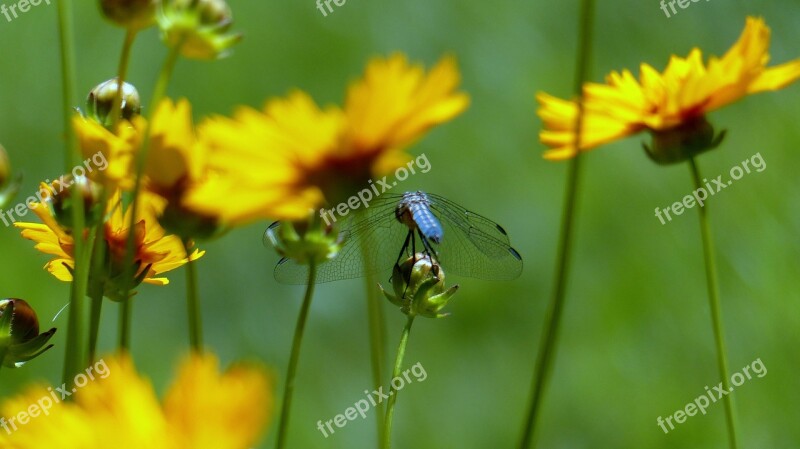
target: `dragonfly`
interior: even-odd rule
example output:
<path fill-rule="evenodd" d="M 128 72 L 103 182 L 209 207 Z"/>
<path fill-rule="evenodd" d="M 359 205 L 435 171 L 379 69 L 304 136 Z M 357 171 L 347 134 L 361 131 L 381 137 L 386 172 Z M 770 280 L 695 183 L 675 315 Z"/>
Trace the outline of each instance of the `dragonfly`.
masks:
<path fill-rule="evenodd" d="M 440 265 L 446 273 L 467 277 L 491 280 L 509 280 L 517 278 L 521 273 L 523 264 L 521 255 L 512 247 L 507 233 L 500 225 L 439 195 L 416 191 L 399 194 L 386 193 L 372 200 L 367 206 L 337 220 L 341 249 L 335 257 L 317 265 L 316 283 L 321 283 L 356 278 L 389 270 L 407 258 L 422 253 Z M 275 280 L 285 284 L 306 284 L 308 277 L 308 266 L 283 257 L 274 268 Z M 281 222 L 274 222 L 266 231 L 264 237 L 264 246 L 272 246 Z"/>

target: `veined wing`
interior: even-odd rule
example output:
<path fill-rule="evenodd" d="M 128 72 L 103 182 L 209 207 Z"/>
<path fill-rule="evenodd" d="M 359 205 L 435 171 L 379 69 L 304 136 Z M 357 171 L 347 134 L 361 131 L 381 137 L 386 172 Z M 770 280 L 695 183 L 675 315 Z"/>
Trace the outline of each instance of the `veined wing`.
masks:
<path fill-rule="evenodd" d="M 469 210 L 441 196 L 429 193 L 430 207 L 442 224 L 444 232 L 441 244 L 433 246 L 439 252 L 439 261 L 445 272 L 475 278 L 495 280 L 509 280 L 517 278 L 521 273 L 523 265 L 521 256 L 510 244 L 509 238 L 505 230 L 493 221 Z"/>
<path fill-rule="evenodd" d="M 369 203 L 369 207 L 356 210 L 332 223 L 339 231 L 343 241 L 341 249 L 335 258 L 321 263 L 317 266 L 316 283 L 323 283 L 339 280 L 356 278 L 383 271 L 388 271 L 393 267 L 407 235 L 408 228 L 396 220 L 394 213 L 395 207 L 402 196 L 387 193 Z M 308 265 L 300 264 L 288 258 L 282 258 L 273 271 L 277 282 L 287 284 L 306 284 L 308 280 Z M 274 230 L 281 224 L 277 223 L 270 227 Z"/>

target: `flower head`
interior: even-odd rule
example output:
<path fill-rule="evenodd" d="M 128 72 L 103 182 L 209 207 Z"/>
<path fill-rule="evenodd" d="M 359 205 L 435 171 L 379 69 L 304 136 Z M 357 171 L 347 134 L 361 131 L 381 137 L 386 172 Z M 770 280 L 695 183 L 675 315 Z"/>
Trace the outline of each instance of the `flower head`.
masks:
<path fill-rule="evenodd" d="M 272 380 L 262 367 L 239 364 L 220 374 L 216 357 L 209 355 L 192 355 L 182 363 L 177 377 L 161 403 L 149 382 L 139 375 L 128 357 L 103 358 L 97 363 L 88 384 L 73 394 L 74 402 L 53 401 L 52 388 L 34 387 L 20 395 L 6 400 L 0 407 L 1 416 L 15 416 L 37 403 L 40 408 L 48 407 L 47 416 L 32 416 L 25 426 L 17 426 L 13 433 L 0 432 L 0 446 L 15 449 L 72 449 L 76 448 L 99 449 L 111 446 L 122 449 L 248 449 L 255 446 L 273 413 Z"/>
<path fill-rule="evenodd" d="M 77 115 L 73 117 L 73 125 L 83 157 L 91 158 L 100 153 L 108 164 L 104 170 L 94 170 L 89 174 L 90 178 L 106 187 L 112 191 L 116 189 L 131 190 L 134 184 L 134 169 L 135 157 L 141 144 L 143 134 L 146 128 L 146 120 L 142 117 L 137 115 L 133 117 L 132 121 L 121 120 L 113 132 L 105 128 L 103 124 L 95 120 Z"/>
<path fill-rule="evenodd" d="M 200 126 L 201 139 L 210 146 L 209 163 L 216 175 L 190 196 L 188 202 L 198 209 L 223 216 L 226 221 L 239 222 L 260 218 L 294 220 L 306 218 L 310 211 L 325 203 L 336 204 L 366 186 L 369 179 L 383 175 L 407 162 L 408 156 L 403 150 L 435 125 L 448 121 L 462 112 L 468 104 L 468 96 L 456 91 L 460 75 L 452 58 L 445 58 L 426 74 L 422 66 L 410 64 L 405 56 L 397 54 L 387 58 L 378 58 L 368 64 L 364 77 L 349 88 L 344 110 L 333 106 L 321 108 L 305 93 L 295 91 L 286 98 L 268 101 L 263 111 L 242 107 L 233 118 L 214 117 Z"/>
<path fill-rule="evenodd" d="M 27 361 L 33 359 L 52 347 L 52 344 L 45 346 L 56 331 L 55 327 L 43 333 L 39 333 L 39 322 L 36 312 L 26 301 L 19 299 L 2 299 L 0 303 L 0 352 L 3 356 L 0 364 L 9 367 L 19 367 Z"/>
<path fill-rule="evenodd" d="M 106 212 L 105 232 L 106 250 L 104 255 L 106 271 L 98 275 L 102 278 L 93 280 L 103 282 L 105 295 L 114 300 L 125 299 L 119 296 L 120 292 L 126 292 L 128 285 L 120 285 L 127 270 L 124 266 L 126 244 L 129 233 L 134 232 L 135 255 L 133 261 L 137 281 L 158 285 L 167 285 L 169 280 L 159 275 L 177 268 L 190 261 L 200 258 L 204 253 L 197 250 L 188 256 L 180 239 L 173 235 L 168 235 L 158 223 L 156 216 L 163 208 L 163 201 L 151 194 L 144 193 L 140 200 L 140 206 L 135 226 L 132 231 L 128 229 L 131 211 L 129 207 L 124 212 L 119 191 L 110 198 Z M 72 271 L 74 267 L 74 236 L 60 225 L 54 218 L 51 211 L 46 204 L 32 203 L 32 209 L 44 224 L 19 222 L 14 225 L 22 230 L 22 236 L 37 243 L 36 249 L 56 257 L 46 264 L 45 268 L 58 279 L 67 282 L 72 281 Z"/>
<path fill-rule="evenodd" d="M 800 59 L 768 68 L 770 31 L 762 19 L 749 17 L 740 38 L 722 58 L 713 57 L 704 65 L 700 48 L 692 49 L 686 58 L 673 56 L 662 74 L 648 64 L 642 64 L 638 81 L 628 69 L 608 75 L 605 84 L 587 83 L 584 87 L 584 111 L 580 151 L 586 151 L 606 143 L 646 130 L 653 132 L 656 145 L 665 150 L 673 150 L 669 144 L 690 145 L 688 157 L 719 142 L 704 124 L 706 113 L 727 105 L 747 95 L 780 89 L 800 78 Z M 541 141 L 551 149 L 544 154 L 546 159 L 561 160 L 576 156 L 574 126 L 578 110 L 578 102 L 559 99 L 545 93 L 538 93 L 537 98 L 541 106 L 538 113 L 546 126 L 540 135 Z M 675 162 L 675 155 L 665 155 L 663 162 Z M 656 158 L 663 157 L 659 154 L 650 154 Z"/>
<path fill-rule="evenodd" d="M 431 318 L 441 318 L 448 314 L 440 313 L 460 287 L 456 285 L 449 288 L 445 288 L 445 273 L 439 264 L 432 261 L 428 255 L 418 253 L 395 266 L 391 280 L 393 286 L 394 294 L 388 292 L 379 286 L 385 297 L 391 302 L 401 308 L 402 312 L 409 316 L 419 315 Z"/>
<path fill-rule="evenodd" d="M 171 47 L 180 46 L 179 50 L 184 57 L 192 59 L 216 59 L 228 55 L 232 46 L 241 41 L 242 37 L 241 33 L 228 33 L 233 21 L 232 11 L 225 0 L 163 0 L 163 4 L 158 17 L 158 21 L 164 41 Z"/>

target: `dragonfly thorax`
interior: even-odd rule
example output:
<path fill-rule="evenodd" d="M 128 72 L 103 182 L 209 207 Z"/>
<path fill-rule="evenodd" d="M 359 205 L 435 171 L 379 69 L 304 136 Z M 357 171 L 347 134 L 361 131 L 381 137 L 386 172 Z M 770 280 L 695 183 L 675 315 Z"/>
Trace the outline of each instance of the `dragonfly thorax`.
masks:
<path fill-rule="evenodd" d="M 431 201 L 424 192 L 418 191 L 416 192 L 406 192 L 397 206 L 395 210 L 395 216 L 397 220 L 405 225 L 413 232 L 419 230 L 422 234 L 426 238 L 436 243 L 440 243 L 443 236 L 443 229 L 439 221 L 431 211 L 430 207 Z"/>

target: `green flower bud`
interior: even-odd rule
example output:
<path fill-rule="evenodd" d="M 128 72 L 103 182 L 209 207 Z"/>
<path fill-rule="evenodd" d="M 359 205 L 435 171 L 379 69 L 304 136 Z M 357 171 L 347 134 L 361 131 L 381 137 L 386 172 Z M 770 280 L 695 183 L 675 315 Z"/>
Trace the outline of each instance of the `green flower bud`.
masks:
<path fill-rule="evenodd" d="M 17 367 L 34 358 L 53 346 L 52 344 L 45 346 L 56 331 L 55 327 L 40 335 L 38 319 L 35 312 L 26 301 L 19 299 L 2 299 L 0 303 L 0 354 L 2 354 L 2 365 L 8 367 Z"/>
<path fill-rule="evenodd" d="M 313 217 L 309 221 L 301 222 L 275 222 L 266 231 L 264 237 L 264 244 L 273 246 L 280 255 L 293 260 L 301 264 L 308 264 L 312 259 L 318 264 L 331 259 L 337 255 L 343 242 L 342 237 L 333 227 L 322 223 Z"/>
<path fill-rule="evenodd" d="M 103 14 L 107 19 L 124 28 L 131 30 L 138 30 L 149 27 L 155 23 L 156 9 L 161 0 L 100 0 L 100 7 Z"/>
<path fill-rule="evenodd" d="M 57 222 L 69 230 L 75 228 L 72 224 L 73 216 L 72 208 L 73 204 L 72 192 L 77 189 L 83 201 L 84 208 L 85 226 L 90 228 L 96 225 L 102 218 L 104 213 L 101 202 L 102 187 L 85 176 L 77 176 L 67 175 L 53 182 L 50 186 L 50 195 L 47 200 Z"/>
<path fill-rule="evenodd" d="M 403 313 L 410 316 L 420 315 L 431 318 L 439 318 L 448 315 L 441 312 L 458 289 L 458 284 L 448 289 L 445 285 L 445 273 L 438 264 L 431 261 L 429 256 L 418 252 L 414 257 L 409 258 L 394 268 L 392 279 L 394 294 L 387 292 L 379 285 L 385 297 L 392 303 L 400 307 Z"/>
<path fill-rule="evenodd" d="M 240 41 L 243 36 L 239 33 L 227 33 L 231 26 L 233 21 L 232 11 L 225 0 L 166 0 L 158 18 L 159 26 L 162 32 L 162 37 L 167 45 L 173 48 L 179 45 L 181 54 L 186 58 L 206 60 L 217 59 L 227 55 L 231 47 Z"/>
<path fill-rule="evenodd" d="M 87 112 L 89 117 L 109 128 L 113 125 L 115 118 L 112 111 L 118 88 L 118 78 L 115 77 L 98 85 L 89 92 L 87 99 Z M 120 105 L 122 118 L 129 121 L 141 113 L 141 102 L 139 94 L 136 88 L 130 83 L 124 82 L 122 88 L 122 96 Z"/>
<path fill-rule="evenodd" d="M 655 162 L 661 165 L 667 165 L 686 161 L 706 151 L 716 148 L 722 141 L 727 132 L 723 131 L 716 137 L 713 126 L 706 120 L 705 116 L 700 116 L 667 130 L 651 130 L 652 145 L 648 146 L 643 143 L 643 147 L 650 158 Z"/>

